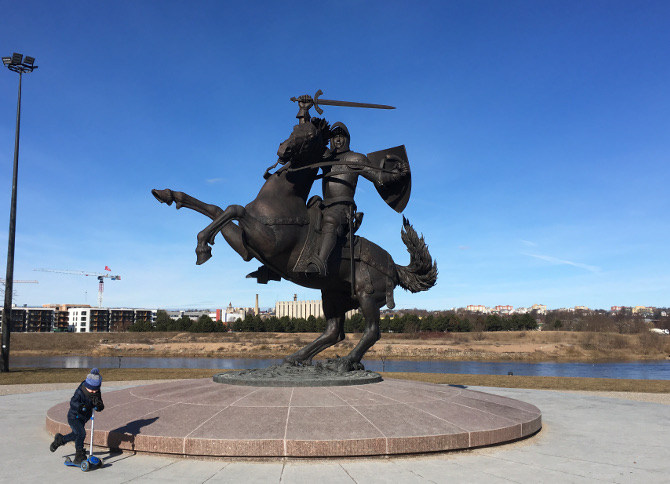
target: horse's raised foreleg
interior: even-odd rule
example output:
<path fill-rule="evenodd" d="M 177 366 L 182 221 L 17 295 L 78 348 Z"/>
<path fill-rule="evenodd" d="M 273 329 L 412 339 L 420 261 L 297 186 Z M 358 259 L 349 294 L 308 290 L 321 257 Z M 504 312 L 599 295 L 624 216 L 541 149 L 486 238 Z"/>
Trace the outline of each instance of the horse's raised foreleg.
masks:
<path fill-rule="evenodd" d="M 249 251 L 244 239 L 244 232 L 240 227 L 233 223 L 228 223 L 221 229 L 221 233 L 230 246 L 247 262 L 251 260 L 253 257 Z"/>
<path fill-rule="evenodd" d="M 173 191 L 169 189 L 159 190 L 153 189 L 152 193 L 157 200 L 168 205 L 175 203 L 177 209 L 184 207 L 195 211 L 215 220 L 223 214 L 224 210 L 217 206 L 212 204 L 207 204 L 183 192 Z M 229 244 L 245 261 L 249 261 L 252 257 L 248 250 L 243 239 L 243 231 L 236 224 L 226 224 L 222 227 L 221 232 L 225 239 Z"/>
<path fill-rule="evenodd" d="M 155 198 L 162 203 L 169 205 L 175 202 L 176 208 L 179 209 L 183 207 L 196 211 L 214 220 L 223 213 L 223 209 L 213 204 L 207 204 L 183 192 L 176 192 L 169 189 L 159 190 L 153 189 L 152 193 Z"/>
<path fill-rule="evenodd" d="M 211 258 L 211 247 L 214 243 L 214 239 L 217 233 L 223 229 L 225 225 L 234 220 L 242 219 L 246 214 L 245 208 L 239 205 L 230 205 L 224 210 L 204 229 L 198 233 L 197 239 L 198 243 L 196 249 L 196 253 L 197 257 L 196 264 L 202 264 Z M 241 233 L 238 240 L 242 242 Z"/>
<path fill-rule="evenodd" d="M 211 246 L 218 231 L 222 231 L 226 239 L 242 256 L 246 261 L 250 260 L 250 256 L 246 256 L 236 248 L 242 245 L 246 247 L 247 241 L 255 254 L 261 254 L 266 258 L 272 258 L 278 251 L 276 234 L 272 226 L 264 224 L 246 211 L 245 207 L 237 205 L 231 205 L 226 208 L 211 224 L 198 234 L 198 245 L 196 251 L 198 257 L 197 264 L 201 264 L 211 258 Z M 239 220 L 239 227 L 234 227 L 229 222 L 233 220 Z"/>
<path fill-rule="evenodd" d="M 322 351 L 344 339 L 344 324 L 347 307 L 344 302 L 344 298 L 339 294 L 327 293 L 324 291 L 322 294 L 322 300 L 324 315 L 327 321 L 327 326 L 325 331 L 314 341 L 298 351 L 284 358 L 284 362 L 293 365 L 311 365 L 312 358 Z"/>

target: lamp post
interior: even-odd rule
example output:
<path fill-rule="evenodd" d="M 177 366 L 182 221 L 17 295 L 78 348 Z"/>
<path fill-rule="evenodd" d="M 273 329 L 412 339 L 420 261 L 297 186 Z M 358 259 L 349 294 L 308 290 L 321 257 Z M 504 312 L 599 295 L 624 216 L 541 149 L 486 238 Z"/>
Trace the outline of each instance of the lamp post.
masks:
<path fill-rule="evenodd" d="M 2 345 L 1 349 L 2 363 L 1 372 L 9 372 L 9 367 L 10 336 L 12 323 L 11 319 L 13 283 L 16 213 L 19 143 L 20 123 L 22 74 L 31 72 L 39 66 L 34 66 L 35 58 L 28 56 L 24 58 L 22 54 L 15 53 L 10 57 L 2 57 L 3 64 L 10 70 L 19 73 L 19 81 L 16 126 L 14 158 L 10 216 L 8 248 L 4 303 L 2 325 Z"/>

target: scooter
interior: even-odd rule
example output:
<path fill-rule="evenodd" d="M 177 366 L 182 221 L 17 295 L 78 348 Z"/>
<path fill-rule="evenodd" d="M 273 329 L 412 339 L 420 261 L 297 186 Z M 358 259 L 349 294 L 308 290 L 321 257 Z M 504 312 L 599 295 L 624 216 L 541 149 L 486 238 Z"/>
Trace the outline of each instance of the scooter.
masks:
<path fill-rule="evenodd" d="M 82 471 L 86 472 L 90 469 L 102 468 L 103 464 L 103 460 L 93 455 L 93 444 L 95 409 L 93 409 L 91 420 L 90 443 L 90 449 L 88 458 L 84 460 L 79 464 L 73 462 L 70 457 L 66 457 L 64 464 L 67 466 L 80 467 Z"/>

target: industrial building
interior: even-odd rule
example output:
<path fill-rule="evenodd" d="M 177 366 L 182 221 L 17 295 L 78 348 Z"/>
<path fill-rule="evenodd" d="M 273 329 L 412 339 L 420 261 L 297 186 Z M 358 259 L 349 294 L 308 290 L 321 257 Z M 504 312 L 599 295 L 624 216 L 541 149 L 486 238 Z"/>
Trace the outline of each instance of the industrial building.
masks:
<path fill-rule="evenodd" d="M 293 301 L 277 301 L 275 304 L 275 317 L 280 318 L 286 316 L 293 318 L 302 318 L 306 319 L 311 316 L 317 317 L 324 317 L 323 309 L 321 300 L 309 300 L 299 301 L 295 293 Z M 346 318 L 351 318 L 352 315 L 357 314 L 360 310 L 352 310 L 346 313 Z"/>

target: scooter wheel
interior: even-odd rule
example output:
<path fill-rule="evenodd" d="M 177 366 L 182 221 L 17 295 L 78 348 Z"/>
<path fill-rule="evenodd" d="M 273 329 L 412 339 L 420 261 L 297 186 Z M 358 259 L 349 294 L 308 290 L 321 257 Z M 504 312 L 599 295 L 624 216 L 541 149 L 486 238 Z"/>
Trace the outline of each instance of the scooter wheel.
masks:
<path fill-rule="evenodd" d="M 89 464 L 88 460 L 85 460 L 80 463 L 81 470 L 85 472 L 89 470 Z"/>

